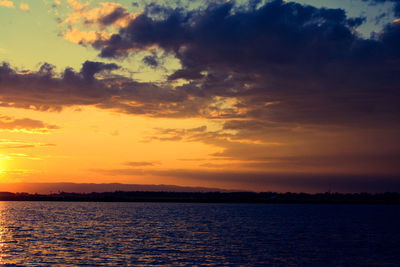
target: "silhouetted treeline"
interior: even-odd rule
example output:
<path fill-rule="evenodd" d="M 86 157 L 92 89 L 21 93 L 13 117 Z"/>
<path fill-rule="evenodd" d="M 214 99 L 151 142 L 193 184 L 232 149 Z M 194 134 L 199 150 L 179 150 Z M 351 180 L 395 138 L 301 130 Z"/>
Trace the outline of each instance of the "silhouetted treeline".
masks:
<path fill-rule="evenodd" d="M 349 204 L 400 204 L 400 193 L 380 193 L 376 194 L 362 193 L 345 194 L 339 193 L 321 193 L 317 194 L 297 193 L 285 193 L 265 192 L 261 193 L 245 192 L 231 192 L 227 193 L 215 192 L 202 193 L 184 192 L 136 192 L 114 191 L 116 192 L 92 193 L 72 193 L 60 192 L 56 194 L 38 194 L 18 193 L 0 192 L 0 201 L 82 201 L 105 202 L 170 202 L 215 203 L 294 203 Z"/>

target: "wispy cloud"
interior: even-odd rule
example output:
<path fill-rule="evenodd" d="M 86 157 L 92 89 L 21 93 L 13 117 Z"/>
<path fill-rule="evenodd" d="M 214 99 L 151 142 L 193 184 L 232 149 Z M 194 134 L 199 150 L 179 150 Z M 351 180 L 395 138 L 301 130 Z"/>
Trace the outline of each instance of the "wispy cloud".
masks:
<path fill-rule="evenodd" d="M 11 149 L 28 148 L 32 148 L 49 147 L 53 147 L 57 145 L 49 143 L 31 142 L 19 140 L 4 139 L 0 139 L 0 148 L 3 149 Z"/>
<path fill-rule="evenodd" d="M 10 160 L 13 159 L 22 159 L 37 160 L 41 160 L 41 158 L 26 154 L 22 153 L 9 153 L 5 155 L 4 154 L 0 154 L 0 159 Z"/>
<path fill-rule="evenodd" d="M 48 124 L 41 121 L 28 118 L 14 118 L 9 116 L 1 115 L 0 113 L 0 130 L 14 131 L 18 131 L 30 133 L 48 133 L 53 130 L 59 129 L 61 127 L 54 125 Z"/>
<path fill-rule="evenodd" d="M 139 161 L 141 162 L 133 161 L 129 162 L 126 162 L 125 165 L 132 167 L 148 167 L 158 165 L 161 163 L 157 162 L 153 162 Z"/>

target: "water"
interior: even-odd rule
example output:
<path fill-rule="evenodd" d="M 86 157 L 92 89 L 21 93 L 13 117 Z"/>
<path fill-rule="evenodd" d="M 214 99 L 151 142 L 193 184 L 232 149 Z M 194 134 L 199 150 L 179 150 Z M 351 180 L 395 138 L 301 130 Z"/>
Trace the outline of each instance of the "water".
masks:
<path fill-rule="evenodd" d="M 125 203 L 27 202 L 0 202 L 0 264 L 21 265 L 70 265 L 146 266 L 153 265 L 188 266 L 196 265 L 249 266 L 400 266 L 400 206 L 356 205 L 287 205 L 241 204 L 189 204 L 167 203 Z"/>

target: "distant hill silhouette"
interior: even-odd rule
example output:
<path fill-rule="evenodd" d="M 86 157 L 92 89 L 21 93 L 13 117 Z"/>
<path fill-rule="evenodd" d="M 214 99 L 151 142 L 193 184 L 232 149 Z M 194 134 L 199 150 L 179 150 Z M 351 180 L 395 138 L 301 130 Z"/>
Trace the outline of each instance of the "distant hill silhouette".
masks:
<path fill-rule="evenodd" d="M 197 187 L 191 187 L 171 185 L 166 185 L 162 184 L 160 185 L 148 184 L 149 185 L 138 184 L 105 183 L 100 184 L 92 183 L 0 183 L 0 191 L 13 192 L 24 192 L 32 194 L 36 193 L 41 194 L 48 194 L 62 192 L 87 193 L 96 192 L 132 191 L 172 192 L 228 192 L 239 191 L 237 190 L 226 190 L 217 188 Z"/>

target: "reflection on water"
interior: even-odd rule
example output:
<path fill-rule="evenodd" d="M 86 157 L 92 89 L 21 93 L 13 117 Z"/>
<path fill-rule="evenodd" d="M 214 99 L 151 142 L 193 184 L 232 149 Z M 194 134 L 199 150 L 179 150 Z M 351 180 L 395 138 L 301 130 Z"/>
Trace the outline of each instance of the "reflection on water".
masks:
<path fill-rule="evenodd" d="M 4 228 L 5 223 L 2 221 L 4 220 L 2 216 L 3 213 L 1 212 L 0 215 L 0 265 L 3 265 L 7 262 L 3 260 L 5 255 L 4 252 L 5 248 L 4 247 L 6 242 L 4 237 L 5 233 L 5 226 Z M 4 202 L 1 202 L 0 200 L 0 211 L 2 211 L 4 210 Z"/>
<path fill-rule="evenodd" d="M 78 264 L 115 266 L 120 265 L 145 266 L 152 265 L 236 265 L 313 266 L 361 266 L 365 265 L 394 266 L 400 262 L 400 232 L 398 228 L 400 206 L 312 205 L 200 204 L 148 203 L 86 203 L 24 202 L 0 202 L 0 264 L 32 265 L 74 265 Z"/>

